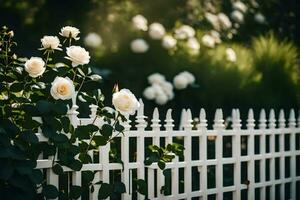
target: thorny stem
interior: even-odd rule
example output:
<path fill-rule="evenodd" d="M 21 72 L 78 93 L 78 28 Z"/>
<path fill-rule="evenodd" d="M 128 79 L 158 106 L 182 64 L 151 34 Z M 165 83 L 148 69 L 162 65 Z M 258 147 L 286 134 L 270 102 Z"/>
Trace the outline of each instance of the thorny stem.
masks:
<path fill-rule="evenodd" d="M 75 80 L 78 68 L 76 68 L 74 72 L 74 75 L 72 80 L 74 83 Z"/>
<path fill-rule="evenodd" d="M 49 57 L 50 51 L 48 50 L 46 50 L 47 53 L 45 65 L 46 67 L 49 59 Z"/>
<path fill-rule="evenodd" d="M 95 135 L 96 135 L 97 131 L 95 132 L 94 132 L 90 139 L 90 140 L 87 147 L 86 152 L 87 152 Z M 98 117 L 97 114 L 93 120 L 92 125 L 93 125 Z"/>
<path fill-rule="evenodd" d="M 81 89 L 85 80 L 86 76 L 85 75 L 81 83 L 77 92 L 77 96 L 79 93 L 79 92 Z"/>

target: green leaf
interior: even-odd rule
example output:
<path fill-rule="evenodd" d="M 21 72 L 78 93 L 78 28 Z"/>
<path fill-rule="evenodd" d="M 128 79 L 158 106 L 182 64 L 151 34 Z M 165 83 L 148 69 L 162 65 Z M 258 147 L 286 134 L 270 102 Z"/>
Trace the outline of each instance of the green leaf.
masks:
<path fill-rule="evenodd" d="M 148 191 L 147 192 L 148 187 L 147 189 L 147 182 L 146 184 L 145 180 L 141 179 L 139 179 L 135 182 L 137 182 L 137 190 L 140 194 L 145 195 L 147 195 Z"/>
<path fill-rule="evenodd" d="M 97 146 L 105 146 L 107 144 L 108 138 L 107 138 L 103 136 L 95 136 L 93 139 L 95 142 Z"/>
<path fill-rule="evenodd" d="M 106 183 L 102 183 L 100 188 L 99 191 L 98 195 L 98 199 L 105 199 L 109 197 L 113 192 L 113 185 Z"/>
<path fill-rule="evenodd" d="M 24 84 L 19 82 L 15 83 L 13 83 L 10 87 L 10 91 L 13 92 L 19 92 L 23 90 Z"/>
<path fill-rule="evenodd" d="M 82 190 L 81 186 L 72 185 L 70 188 L 69 197 L 73 199 L 77 199 L 81 196 L 82 192 Z"/>
<path fill-rule="evenodd" d="M 43 125 L 41 128 L 42 130 L 43 135 L 48 138 L 52 138 L 56 133 L 56 132 L 52 127 Z"/>
<path fill-rule="evenodd" d="M 15 161 L 15 169 L 21 174 L 27 174 L 25 175 L 31 174 L 33 169 L 34 169 L 35 166 L 36 168 L 36 161 L 26 160 L 21 160 L 19 161 Z"/>
<path fill-rule="evenodd" d="M 94 172 L 90 171 L 83 171 L 82 173 L 82 177 L 85 183 L 86 182 L 92 182 L 94 178 Z"/>
<path fill-rule="evenodd" d="M 91 156 L 86 153 L 80 153 L 79 155 L 79 159 L 85 164 L 87 164 L 92 162 L 92 158 L 90 157 Z"/>
<path fill-rule="evenodd" d="M 86 139 L 90 139 L 92 133 L 93 133 L 99 130 L 97 126 L 90 124 L 89 125 L 83 126 L 79 126 L 76 128 L 75 133 L 76 137 L 81 140 Z"/>
<path fill-rule="evenodd" d="M 158 167 L 162 170 L 164 170 L 166 165 L 164 161 L 160 160 L 158 162 Z"/>
<path fill-rule="evenodd" d="M 32 143 L 39 143 L 38 137 L 35 135 L 37 134 L 35 134 L 30 131 L 26 131 L 22 133 L 20 137 L 21 139 L 27 142 Z"/>
<path fill-rule="evenodd" d="M 42 192 L 46 198 L 51 199 L 57 198 L 59 194 L 59 192 L 57 188 L 53 185 L 52 185 L 48 184 L 50 185 L 45 185 L 42 190 Z"/>
<path fill-rule="evenodd" d="M 102 135 L 106 137 L 110 137 L 111 136 L 113 131 L 113 127 L 112 126 L 108 124 L 104 124 L 101 129 L 101 131 L 100 131 Z"/>
<path fill-rule="evenodd" d="M 69 166 L 70 168 L 76 171 L 80 171 L 82 167 L 82 162 L 81 162 L 78 160 L 74 160 Z"/>
<path fill-rule="evenodd" d="M 115 125 L 115 130 L 119 132 L 123 132 L 125 128 L 123 127 L 125 126 L 123 126 L 118 123 Z"/>
<path fill-rule="evenodd" d="M 5 159 L 1 159 L 0 162 L 1 160 L 0 171 L 0 179 L 3 180 L 8 180 L 12 175 L 14 171 L 14 167 L 11 160 Z"/>
<path fill-rule="evenodd" d="M 30 179 L 36 184 L 39 184 L 43 182 L 43 175 L 40 169 L 35 169 L 31 172 L 33 173 L 29 175 Z"/>
<path fill-rule="evenodd" d="M 7 147 L 11 145 L 10 141 L 9 136 L 4 129 L 0 127 L 0 144 L 4 146 L 5 147 Z"/>
<path fill-rule="evenodd" d="M 67 106 L 66 104 L 65 106 L 65 104 L 61 102 L 58 102 L 54 104 L 52 108 L 53 111 L 58 115 L 64 115 L 66 114 L 68 109 Z"/>
<path fill-rule="evenodd" d="M 126 191 L 126 187 L 124 183 L 120 182 L 115 182 L 114 185 L 114 192 L 117 193 L 125 193 Z"/>
<path fill-rule="evenodd" d="M 68 133 L 70 128 L 70 121 L 68 117 L 62 117 L 60 120 L 63 130 L 65 133 Z"/>
<path fill-rule="evenodd" d="M 65 143 L 69 141 L 68 137 L 64 134 L 60 133 L 62 134 L 56 134 L 52 137 L 53 141 L 57 142 L 58 143 Z"/>
<path fill-rule="evenodd" d="M 58 175 L 62 175 L 64 172 L 62 166 L 59 164 L 55 164 L 52 168 L 53 172 Z"/>
<path fill-rule="evenodd" d="M 42 114 L 47 114 L 51 112 L 53 104 L 50 102 L 43 100 L 41 100 L 37 102 L 36 106 L 38 111 Z"/>
<path fill-rule="evenodd" d="M 144 164 L 147 166 L 151 165 L 153 163 L 151 159 L 150 158 L 146 158 L 146 160 L 144 160 Z"/>

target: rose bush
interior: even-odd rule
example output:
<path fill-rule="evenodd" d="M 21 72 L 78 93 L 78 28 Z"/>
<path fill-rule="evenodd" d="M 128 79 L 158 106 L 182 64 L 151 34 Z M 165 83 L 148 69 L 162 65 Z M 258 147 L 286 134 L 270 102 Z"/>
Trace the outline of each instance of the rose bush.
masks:
<path fill-rule="evenodd" d="M 89 151 L 94 150 L 114 140 L 113 132 L 123 133 L 124 128 L 120 123 L 127 120 L 128 115 L 134 114 L 139 105 L 135 96 L 128 89 L 114 90 L 112 103 L 116 110 L 104 105 L 104 97 L 99 88 L 100 75 L 94 74 L 88 65 L 90 61 L 89 52 L 79 46 L 71 46 L 78 38 L 79 30 L 74 27 L 63 27 L 60 34 L 68 46 L 61 49 L 66 49 L 65 63 L 56 63 L 53 54 L 61 45 L 57 36 L 45 36 L 40 40 L 43 52 L 43 57 L 32 57 L 28 60 L 20 58 L 13 51 L 16 44 L 13 40 L 14 34 L 6 27 L 2 27 L 0 34 L 0 78 L 1 82 L 0 89 L 0 193 L 2 199 L 78 199 L 83 192 L 90 191 L 94 184 L 100 184 L 98 199 L 104 199 L 110 196 L 113 197 L 113 193 L 120 193 L 125 192 L 123 183 L 115 182 L 111 184 L 101 182 L 93 183 L 94 173 L 82 173 L 83 178 L 88 182 L 80 186 L 76 185 L 71 185 L 68 191 L 57 188 L 53 185 L 47 184 L 45 180 L 45 176 L 40 169 L 36 169 L 37 159 L 41 154 L 46 158 L 53 156 L 52 165 L 53 172 L 59 175 L 63 175 L 63 165 L 75 171 L 80 171 L 83 165 L 92 161 Z M 77 99 L 84 105 L 97 105 L 96 116 L 92 123 L 87 125 L 73 126 L 67 114 L 68 110 L 73 106 Z M 175 150 L 179 156 L 182 148 L 178 146 L 171 146 L 167 149 L 162 148 L 159 155 L 155 150 L 145 164 L 169 161 L 171 157 L 163 158 Z M 48 142 L 40 142 L 36 134 L 38 132 L 42 133 L 44 137 L 48 138 Z M 146 187 L 138 187 L 137 191 L 146 195 Z M 99 118 L 104 124 L 99 127 L 93 123 Z M 137 184 L 145 185 L 145 180 L 138 179 Z M 108 186 L 112 189 L 104 193 L 102 192 Z M 163 171 L 165 165 L 161 165 Z"/>

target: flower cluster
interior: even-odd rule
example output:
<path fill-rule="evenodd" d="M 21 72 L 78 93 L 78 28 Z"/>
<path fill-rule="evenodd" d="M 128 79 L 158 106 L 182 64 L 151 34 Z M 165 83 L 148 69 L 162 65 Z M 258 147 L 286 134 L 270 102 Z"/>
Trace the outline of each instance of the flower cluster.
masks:
<path fill-rule="evenodd" d="M 175 94 L 174 96 L 173 88 L 180 90 L 187 89 L 188 85 L 192 85 L 195 81 L 195 79 L 194 75 L 189 72 L 185 71 L 184 71 L 175 76 L 173 80 L 173 85 L 169 82 L 166 79 L 163 75 L 159 73 L 155 73 L 149 76 L 148 79 L 150 86 L 146 88 L 145 89 L 143 93 L 144 97 L 149 100 L 153 100 L 159 105 L 163 105 L 170 101 L 174 98 Z"/>
<path fill-rule="evenodd" d="M 79 29 L 69 26 L 67 26 L 62 28 L 59 34 L 65 38 L 65 41 L 69 39 L 69 47 L 66 47 L 66 54 L 65 58 L 71 61 L 71 64 L 73 68 L 74 74 L 73 81 L 69 76 L 63 77 L 57 76 L 54 80 L 51 85 L 50 93 L 55 100 L 66 100 L 71 99 L 79 92 L 84 82 L 84 80 L 81 84 L 76 92 L 75 89 L 74 80 L 78 71 L 85 79 L 86 77 L 85 70 L 80 67 L 81 66 L 89 64 L 90 60 L 89 52 L 84 49 L 85 48 L 79 46 L 71 45 L 72 40 L 79 40 Z M 25 62 L 24 66 L 30 77 L 35 78 L 41 77 L 45 72 L 47 67 L 47 63 L 49 59 L 49 54 L 54 52 L 54 50 L 62 50 L 59 38 L 56 36 L 45 36 L 41 39 L 42 47 L 40 50 L 44 50 L 47 55 L 46 61 L 39 57 L 32 57 Z M 122 89 L 121 91 L 116 91 L 113 95 L 113 104 L 118 112 L 125 115 L 133 114 L 139 106 L 139 104 L 136 98 L 130 91 L 126 89 Z M 102 41 L 100 37 L 95 33 L 90 33 L 85 39 L 85 43 L 92 47 L 96 47 L 100 45 Z M 96 74 L 92 74 L 90 69 L 87 66 L 88 72 L 87 74 L 89 79 L 93 81 L 97 81 L 101 80 L 101 76 Z M 57 63 L 56 66 L 59 67 L 63 67 L 66 66 L 62 63 Z M 80 97 L 82 98 L 82 94 Z"/>
<path fill-rule="evenodd" d="M 137 15 L 132 18 L 132 25 L 135 30 L 144 31 L 148 31 L 149 37 L 154 40 L 161 42 L 162 47 L 166 49 L 171 51 L 176 50 L 177 45 L 179 40 L 185 42 L 185 46 L 187 47 L 189 53 L 193 55 L 198 54 L 200 49 L 200 45 L 196 37 L 196 32 L 192 26 L 186 25 L 182 25 L 178 27 L 172 32 L 167 33 L 165 27 L 161 24 L 157 22 L 152 23 L 148 27 L 148 21 L 143 15 Z M 145 39 L 141 38 L 137 38 L 132 41 L 130 46 L 132 51 L 135 53 L 146 53 L 149 49 L 149 45 Z"/>
<path fill-rule="evenodd" d="M 146 88 L 145 89 L 143 93 L 144 97 L 149 100 L 153 100 L 159 105 L 163 105 L 174 98 L 173 86 L 170 82 L 166 81 L 165 76 L 162 76 L 164 75 L 158 73 L 154 73 L 148 77 L 148 81 L 151 86 L 150 86 Z"/>
<path fill-rule="evenodd" d="M 183 72 L 182 72 L 175 76 L 173 80 L 174 87 L 179 90 L 181 90 L 185 89 L 190 85 L 191 85 L 195 82 L 195 78 L 194 75 L 189 72 L 185 71 Z"/>

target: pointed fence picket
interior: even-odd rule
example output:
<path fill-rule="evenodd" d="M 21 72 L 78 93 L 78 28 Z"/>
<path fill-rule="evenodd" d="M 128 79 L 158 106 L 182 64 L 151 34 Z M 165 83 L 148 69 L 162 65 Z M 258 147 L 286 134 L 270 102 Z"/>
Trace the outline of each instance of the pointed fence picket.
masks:
<path fill-rule="evenodd" d="M 174 122 L 171 108 L 167 111 L 165 119 L 161 120 L 159 110 L 155 107 L 151 120 L 146 120 L 143 101 L 139 100 L 141 105 L 135 117 L 135 127 L 132 126 L 130 121 L 124 122 L 125 132 L 124 136 L 114 134 L 120 141 L 121 158 L 124 164 L 110 162 L 109 154 L 110 144 L 101 147 L 97 150 L 92 150 L 88 152 L 93 162 L 88 164 L 84 164 L 81 171 L 76 172 L 66 167 L 63 167 L 65 173 L 68 177 L 67 188 L 71 185 L 82 185 L 81 172 L 89 170 L 95 173 L 94 183 L 101 181 L 108 183 L 115 181 L 111 174 L 114 170 L 121 171 L 121 181 L 126 185 L 126 192 L 120 196 L 123 200 L 136 199 L 209 199 L 213 198 L 220 200 L 229 198 L 234 200 L 245 199 L 253 200 L 257 198 L 262 199 L 299 199 L 300 175 L 300 112 L 296 121 L 295 111 L 290 109 L 288 121 L 285 117 L 283 109 L 278 114 L 278 120 L 276 120 L 276 113 L 272 108 L 267 116 L 266 111 L 262 109 L 258 120 L 255 120 L 253 109 L 248 110 L 248 117 L 246 121 L 246 129 L 242 129 L 242 123 L 239 109 L 233 109 L 231 116 L 232 121 L 231 130 L 225 127 L 222 110 L 217 108 L 212 129 L 208 129 L 208 123 L 204 109 L 200 110 L 198 122 L 193 120 L 191 109 L 183 109 L 178 131 L 174 129 Z M 152 144 L 158 146 L 162 145 L 161 140 L 166 145 L 172 143 L 174 139 L 181 140 L 185 147 L 183 160 L 176 158 L 171 162 L 166 163 L 166 169 L 171 171 L 171 180 L 166 180 L 156 162 L 149 166 L 144 166 L 146 142 L 150 137 Z M 93 105 L 90 106 L 91 113 L 89 118 L 78 118 L 78 106 L 74 105 L 68 111 L 69 118 L 74 127 L 93 123 L 99 127 L 104 123 L 100 118 L 96 118 L 97 106 Z M 61 184 L 59 175 L 54 174 L 51 168 L 53 157 L 45 158 L 41 154 L 37 163 L 37 168 L 45 172 L 46 183 L 57 186 Z M 148 196 L 138 194 L 135 190 L 135 179 L 143 179 L 147 181 L 148 187 Z M 224 141 L 225 136 L 231 138 L 231 157 L 224 157 L 226 143 Z M 95 191 L 88 194 L 87 199 L 93 200 L 98 198 L 99 185 L 94 185 Z M 171 181 L 170 194 L 164 195 L 161 191 L 161 187 L 165 185 L 166 181 Z M 215 145 L 213 158 L 209 158 L 208 143 Z M 39 140 L 44 142 L 48 140 L 42 133 L 37 133 Z M 233 166 L 231 174 L 225 171 L 227 166 Z M 224 185 L 228 179 L 232 179 L 232 185 Z M 192 157 L 196 150 L 199 155 L 197 159 Z M 192 147 L 196 140 L 198 144 L 198 149 Z M 137 152 L 130 152 L 134 145 Z M 242 154 L 243 147 L 246 154 Z M 136 142 L 130 142 L 132 138 Z M 246 169 L 242 168 L 245 163 Z M 76 144 L 81 142 L 76 140 Z"/>

